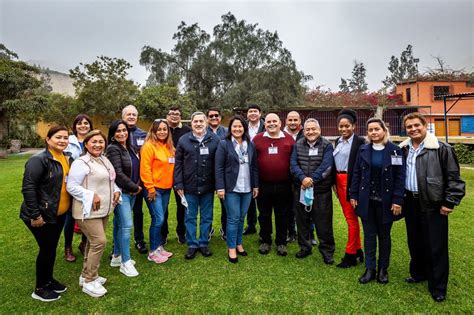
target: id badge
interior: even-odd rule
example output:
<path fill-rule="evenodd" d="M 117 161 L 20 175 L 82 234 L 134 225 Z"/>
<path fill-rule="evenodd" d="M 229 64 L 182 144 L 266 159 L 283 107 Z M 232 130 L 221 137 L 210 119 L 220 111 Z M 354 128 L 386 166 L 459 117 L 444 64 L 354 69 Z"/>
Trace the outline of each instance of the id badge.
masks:
<path fill-rule="evenodd" d="M 175 162 L 175 158 L 173 157 L 169 157 L 168 160 L 169 165 L 170 164 L 174 164 Z"/>
<path fill-rule="evenodd" d="M 310 148 L 309 151 L 309 156 L 317 156 L 318 154 L 318 148 Z"/>
<path fill-rule="evenodd" d="M 144 143 L 144 139 L 143 138 L 139 138 L 138 140 L 137 138 L 137 144 L 138 146 L 142 146 Z"/>
<path fill-rule="evenodd" d="M 209 153 L 209 148 L 207 147 L 200 147 L 200 155 L 208 155 Z"/>
<path fill-rule="evenodd" d="M 394 165 L 403 165 L 402 160 L 402 156 L 396 155 L 398 156 L 391 156 L 391 164 Z"/>
<path fill-rule="evenodd" d="M 273 154 L 278 154 L 278 147 L 269 147 L 268 150 L 268 154 L 275 155 Z"/>

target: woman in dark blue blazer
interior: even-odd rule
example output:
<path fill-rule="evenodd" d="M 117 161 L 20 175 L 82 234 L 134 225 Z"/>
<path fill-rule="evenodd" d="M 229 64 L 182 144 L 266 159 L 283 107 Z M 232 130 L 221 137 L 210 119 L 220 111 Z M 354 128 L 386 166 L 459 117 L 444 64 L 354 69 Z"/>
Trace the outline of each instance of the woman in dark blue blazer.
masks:
<path fill-rule="evenodd" d="M 391 238 L 390 234 L 393 221 L 401 218 L 401 208 L 403 204 L 403 199 L 405 180 L 405 163 L 401 149 L 389 141 L 389 132 L 384 122 L 377 118 L 372 118 L 367 121 L 368 144 L 362 145 L 359 150 L 354 167 L 354 172 L 350 189 L 350 202 L 356 209 L 356 214 L 361 218 L 363 226 L 366 270 L 364 274 L 359 278 L 359 282 L 365 284 L 377 278 L 378 282 L 384 284 L 388 283 L 388 270 L 391 247 Z M 377 237 L 379 245 L 378 271 L 376 274 L 376 255 Z"/>
<path fill-rule="evenodd" d="M 243 226 L 245 217 L 252 198 L 256 198 L 258 194 L 258 168 L 255 148 L 249 137 L 247 124 L 241 116 L 235 116 L 230 119 L 227 137 L 220 141 L 216 153 L 215 173 L 216 179 L 216 188 L 219 198 L 224 200 L 227 213 L 227 236 L 226 240 L 228 248 L 228 258 L 231 263 L 236 263 L 238 260 L 237 255 L 248 256 L 242 245 Z"/>

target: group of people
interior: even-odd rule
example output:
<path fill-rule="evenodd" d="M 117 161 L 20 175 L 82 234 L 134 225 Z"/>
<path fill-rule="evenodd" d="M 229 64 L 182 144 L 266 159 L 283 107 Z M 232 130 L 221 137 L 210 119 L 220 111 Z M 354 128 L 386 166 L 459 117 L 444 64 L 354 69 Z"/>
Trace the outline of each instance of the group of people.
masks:
<path fill-rule="evenodd" d="M 427 120 L 418 113 L 410 113 L 402 120 L 409 138 L 398 146 L 390 142 L 388 129 L 383 120 L 375 118 L 368 119 L 366 138 L 356 134 L 357 112 L 345 108 L 338 114 L 337 125 L 340 135 L 333 144 L 321 134 L 321 128 L 317 119 L 309 118 L 303 122 L 297 111 L 288 112 L 285 128 L 278 114 L 270 113 L 263 118 L 259 105 L 249 104 L 246 119 L 238 115 L 231 117 L 227 128 L 221 126 L 221 112 L 215 108 L 191 114 L 191 128 L 181 123 L 181 109 L 171 106 L 166 118 L 154 120 L 147 132 L 137 127 L 138 111 L 132 104 L 122 110 L 122 119 L 110 123 L 108 135 L 93 129 L 91 119 L 85 114 L 78 115 L 73 124 L 73 136 L 62 126 L 52 126 L 46 137 L 46 149 L 31 157 L 26 164 L 22 188 L 23 200 L 20 216 L 37 241 L 39 249 L 36 265 L 36 287 L 31 297 L 43 301 L 56 301 L 67 288 L 53 277 L 56 249 L 65 221 L 65 260 L 75 261 L 71 245 L 74 220 L 82 232 L 84 261 L 79 283 L 84 293 L 97 298 L 106 294 L 106 278 L 99 276 L 100 261 L 106 247 L 106 230 L 109 214 L 113 213 L 113 249 L 110 265 L 129 277 L 140 275 L 130 254 L 131 231 L 133 226 L 136 249 L 154 263 L 163 264 L 174 255 L 165 249 L 168 237 L 168 205 L 172 189 L 175 195 L 177 222 L 176 232 L 178 243 L 187 245 L 185 259 L 193 259 L 199 251 L 205 258 L 213 255 L 209 243 L 213 230 L 214 194 L 221 202 L 221 238 L 226 241 L 228 261 L 234 263 L 248 254 L 243 245 L 243 235 L 255 233 L 258 213 L 260 254 L 265 255 L 271 252 L 274 214 L 276 254 L 287 257 L 287 244 L 296 233 L 300 249 L 295 256 L 301 259 L 311 255 L 315 230 L 323 263 L 330 265 L 334 263 L 335 242 L 333 232 L 333 190 L 339 200 L 348 228 L 348 238 L 343 259 L 336 267 L 349 268 L 365 260 L 365 273 L 358 279 L 362 285 L 376 279 L 381 284 L 387 284 L 391 245 L 390 233 L 393 222 L 405 216 L 409 251 L 411 255 L 409 284 L 428 280 L 428 288 L 434 300 L 441 303 L 446 297 L 448 277 L 448 215 L 459 204 L 465 193 L 465 185 L 460 176 L 459 164 L 452 148 L 427 132 Z M 149 249 L 144 241 L 142 200 L 150 212 Z M 362 248 L 358 216 L 363 226 L 365 256 Z M 244 230 L 245 217 L 248 227 Z M 378 262 L 376 256 L 378 242 Z"/>

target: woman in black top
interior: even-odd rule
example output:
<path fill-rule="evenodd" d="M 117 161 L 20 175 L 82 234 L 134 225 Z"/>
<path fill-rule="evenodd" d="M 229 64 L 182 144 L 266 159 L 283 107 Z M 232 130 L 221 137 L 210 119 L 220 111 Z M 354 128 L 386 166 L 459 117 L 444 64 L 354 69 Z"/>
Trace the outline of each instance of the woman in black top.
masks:
<path fill-rule="evenodd" d="M 67 288 L 53 277 L 54 266 L 57 246 L 65 220 L 66 212 L 70 210 L 71 199 L 66 190 L 65 180 L 68 174 L 70 165 L 72 161 L 68 155 L 63 153 L 68 144 L 68 128 L 61 126 L 53 126 L 48 132 L 46 138 L 46 149 L 31 157 L 26 163 L 22 186 L 22 192 L 24 200 L 21 206 L 20 217 L 33 235 L 39 247 L 39 251 L 36 261 L 36 287 L 31 297 L 44 302 L 54 301 L 60 298 L 59 293 L 65 292 Z"/>

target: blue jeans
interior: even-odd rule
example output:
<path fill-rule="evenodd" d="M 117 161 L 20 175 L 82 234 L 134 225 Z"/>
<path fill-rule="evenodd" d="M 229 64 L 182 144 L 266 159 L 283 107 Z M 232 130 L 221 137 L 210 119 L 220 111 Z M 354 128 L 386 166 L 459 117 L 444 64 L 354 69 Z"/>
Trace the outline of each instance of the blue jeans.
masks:
<path fill-rule="evenodd" d="M 149 231 L 150 237 L 150 251 L 156 250 L 161 244 L 161 230 L 164 220 L 165 213 L 168 211 L 168 207 L 170 196 L 171 189 L 165 189 L 155 188 L 156 194 L 155 200 L 151 202 L 147 200 L 148 194 L 146 188 L 144 193 L 144 197 L 148 206 L 151 218 L 151 223 Z"/>
<path fill-rule="evenodd" d="M 241 245 L 242 243 L 243 228 L 246 214 L 248 210 L 252 197 L 252 193 L 244 193 L 226 192 L 224 201 L 227 212 L 226 242 L 228 247 L 234 249 L 237 245 Z"/>
<path fill-rule="evenodd" d="M 196 194 L 184 194 L 188 204 L 185 216 L 186 238 L 188 246 L 192 248 L 207 247 L 209 242 L 209 233 L 213 218 L 213 209 L 214 193 L 210 192 L 202 195 Z M 197 223 L 198 207 L 200 211 L 200 231 L 199 242 L 197 239 Z"/>
<path fill-rule="evenodd" d="M 114 256 L 118 256 L 121 255 L 122 261 L 124 263 L 131 259 L 130 254 L 130 245 L 131 231 L 133 223 L 132 214 L 132 210 L 136 197 L 136 196 L 124 193 L 122 196 L 122 203 L 117 205 L 114 211 L 113 230 L 113 238 L 114 242 L 113 251 Z"/>

